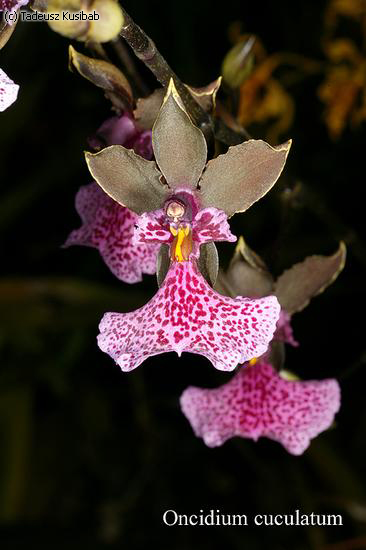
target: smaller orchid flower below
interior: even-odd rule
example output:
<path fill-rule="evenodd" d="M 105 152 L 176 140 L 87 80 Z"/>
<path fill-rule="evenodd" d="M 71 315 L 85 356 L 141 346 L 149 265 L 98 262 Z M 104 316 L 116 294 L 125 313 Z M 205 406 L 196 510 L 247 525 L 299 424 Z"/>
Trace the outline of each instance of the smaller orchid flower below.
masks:
<path fill-rule="evenodd" d="M 120 205 L 112 199 L 94 182 L 80 188 L 76 196 L 75 206 L 83 222 L 79 229 L 72 231 L 65 243 L 64 247 L 75 245 L 90 246 L 98 249 L 107 266 L 116 277 L 125 282 L 132 284 L 141 281 L 143 273 L 153 275 L 156 271 L 156 259 L 159 246 L 141 243 L 137 245 L 133 244 L 134 229 L 137 215 L 128 209 Z M 123 115 L 111 117 L 104 122 L 93 137 L 89 139 L 90 145 L 97 149 L 111 143 L 124 144 L 146 158 L 151 158 L 152 154 L 151 137 L 151 130 L 140 130 L 133 119 L 128 113 Z"/>
<path fill-rule="evenodd" d="M 0 70 L 0 112 L 4 111 L 11 105 L 16 101 L 19 89 L 19 85 L 15 84 L 6 74 L 1 68 Z"/>
<path fill-rule="evenodd" d="M 293 455 L 302 454 L 310 444 L 310 440 L 329 427 L 340 407 L 340 389 L 336 380 L 308 381 L 289 379 L 282 367 L 284 356 L 284 343 L 298 345 L 293 337 L 290 321 L 290 314 L 301 310 L 309 303 L 310 299 L 332 283 L 344 267 L 346 251 L 343 242 L 333 256 L 311 256 L 286 271 L 274 282 L 262 259 L 248 247 L 241 236 L 227 273 L 220 273 L 217 284 L 221 291 L 229 295 L 243 294 L 251 296 L 263 296 L 274 293 L 283 307 L 273 339 L 266 354 L 260 358 L 244 365 L 228 383 L 216 389 L 186 388 L 181 397 L 180 404 L 196 435 L 202 438 L 209 447 L 219 446 L 232 437 L 239 436 L 256 440 L 263 436 L 279 442 Z"/>
<path fill-rule="evenodd" d="M 282 444 L 287 451 L 294 455 L 301 455 L 309 446 L 311 439 L 330 427 L 340 406 L 340 389 L 336 380 L 330 379 L 319 381 L 300 381 L 286 380 L 268 363 L 260 361 L 253 366 L 245 366 L 226 384 L 216 389 L 205 389 L 190 387 L 185 390 L 180 399 L 181 408 L 191 425 L 197 437 L 202 437 L 206 445 L 210 447 L 219 446 L 232 437 L 239 436 L 257 441 L 259 437 L 266 437 Z"/>
<path fill-rule="evenodd" d="M 265 352 L 272 337 L 279 314 L 279 306 L 276 298 L 270 296 L 257 300 L 240 297 L 233 299 L 215 293 L 204 278 L 213 284 L 216 278 L 218 265 L 214 241 L 236 240 L 230 231 L 226 218 L 237 212 L 246 210 L 272 187 L 282 171 L 291 143 L 274 148 L 260 140 L 252 140 L 230 148 L 228 152 L 207 163 L 207 145 L 202 132 L 191 122 L 172 81 L 153 128 L 153 149 L 156 162 L 145 160 L 121 146 L 108 147 L 96 154 L 86 154 L 89 168 L 94 178 L 111 197 L 138 214 L 135 243 L 159 243 L 161 247 L 158 262 L 158 281 L 162 283 L 160 290 L 148 304 L 137 311 L 125 314 L 107 313 L 100 324 L 99 347 L 106 352 L 126 371 L 134 369 L 148 357 L 169 351 L 198 353 L 208 358 L 217 369 L 233 370 L 238 363 L 246 361 Z"/>

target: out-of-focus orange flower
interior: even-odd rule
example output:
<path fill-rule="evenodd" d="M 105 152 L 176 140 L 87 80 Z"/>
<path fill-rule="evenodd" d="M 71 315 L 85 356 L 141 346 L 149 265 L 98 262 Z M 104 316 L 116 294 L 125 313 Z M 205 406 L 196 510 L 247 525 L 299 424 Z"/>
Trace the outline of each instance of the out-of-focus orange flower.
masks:
<path fill-rule="evenodd" d="M 366 4 L 365 0 L 330 0 L 326 8 L 325 13 L 325 23 L 326 29 L 330 30 L 334 29 L 337 25 L 339 17 L 346 17 L 361 21 L 366 13 Z"/>
<path fill-rule="evenodd" d="M 328 129 L 329 135 L 334 139 L 338 139 L 342 133 L 348 122 L 354 127 L 360 124 L 366 117 L 365 89 L 366 83 L 366 61 L 361 54 L 353 42 L 347 39 L 338 39 L 331 42 L 327 43 L 325 47 L 325 52 L 330 63 L 326 72 L 325 78 L 318 90 L 318 94 L 320 98 L 325 104 L 324 118 Z"/>
<path fill-rule="evenodd" d="M 285 81 L 289 82 L 304 78 L 307 74 L 319 71 L 319 63 L 289 52 L 278 52 L 268 55 L 260 39 L 254 35 L 242 34 L 240 23 L 234 23 L 229 30 L 230 39 L 234 44 L 233 48 L 227 54 L 223 63 L 223 79 L 226 86 L 232 90 L 232 95 L 237 105 L 237 124 L 247 129 L 254 125 L 260 126 L 266 140 L 273 144 L 279 143 L 290 127 L 293 121 L 295 113 L 295 102 L 286 86 Z M 287 67 L 279 74 L 276 69 Z M 230 126 L 234 128 L 233 121 L 226 121 Z M 289 67 L 292 74 L 288 73 Z"/>
<path fill-rule="evenodd" d="M 366 119 L 366 60 L 357 45 L 347 37 L 337 37 L 338 27 L 340 21 L 345 18 L 352 19 L 360 24 L 360 31 L 366 41 L 366 0 L 330 0 L 325 11 L 324 49 L 328 62 L 324 80 L 318 90 L 318 97 L 325 103 L 324 119 L 331 139 L 338 139 L 348 124 L 354 129 Z"/>
<path fill-rule="evenodd" d="M 247 127 L 254 123 L 269 123 L 266 132 L 266 139 L 272 143 L 277 143 L 280 139 L 280 135 L 288 130 L 292 123 L 295 110 L 295 106 L 294 101 L 291 96 L 277 79 L 273 77 L 273 72 L 282 63 L 281 55 L 277 54 L 273 54 L 272 56 L 266 57 L 255 67 L 252 73 L 242 84 L 240 88 L 240 94 L 238 114 L 239 123 L 245 127 Z"/>

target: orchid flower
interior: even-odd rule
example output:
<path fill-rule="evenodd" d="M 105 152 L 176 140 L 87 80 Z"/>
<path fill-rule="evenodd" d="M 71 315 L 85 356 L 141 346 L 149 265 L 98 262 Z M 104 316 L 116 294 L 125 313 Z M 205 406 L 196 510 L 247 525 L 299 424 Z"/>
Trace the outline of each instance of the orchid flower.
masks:
<path fill-rule="evenodd" d="M 136 214 L 113 200 L 94 182 L 80 188 L 76 196 L 75 205 L 83 223 L 79 229 L 72 231 L 65 243 L 64 247 L 75 245 L 91 246 L 98 249 L 106 264 L 114 275 L 124 282 L 132 284 L 141 281 L 143 273 L 153 275 L 156 271 L 156 259 L 159 246 L 141 243 L 137 245 L 133 244 L 134 229 L 137 218 Z M 109 144 L 124 144 L 145 158 L 152 158 L 151 131 L 140 129 L 129 114 L 111 117 L 104 122 L 93 137 L 89 139 L 90 145 L 96 150 Z"/>
<path fill-rule="evenodd" d="M 283 353 L 279 353 L 284 342 L 298 345 L 293 338 L 289 314 L 299 311 L 309 303 L 310 299 L 333 282 L 344 266 L 346 250 L 343 242 L 333 256 L 311 256 L 286 271 L 275 281 L 270 274 L 261 258 L 252 251 L 241 237 L 227 273 L 219 273 L 218 286 L 223 292 L 233 295 L 240 293 L 251 296 L 263 296 L 274 292 L 283 308 L 268 352 L 263 356 L 244 365 L 228 383 L 216 389 L 188 388 L 182 394 L 180 404 L 197 437 L 202 437 L 206 445 L 213 447 L 221 445 L 227 440 L 235 436 L 257 440 L 261 435 L 279 442 L 293 455 L 301 455 L 310 444 L 310 440 L 330 426 L 340 406 L 340 390 L 338 382 L 333 379 L 318 381 L 301 381 L 292 375 L 290 380 L 287 372 L 282 369 Z M 281 368 L 279 374 L 274 366 Z"/>
<path fill-rule="evenodd" d="M 135 243 L 159 243 L 161 247 L 158 260 L 158 280 L 163 285 L 147 305 L 134 312 L 124 314 L 106 313 L 100 325 L 99 347 L 106 352 L 126 371 L 134 369 L 148 357 L 169 351 L 198 353 L 208 358 L 217 369 L 233 370 L 237 364 L 263 354 L 273 336 L 280 309 L 276 297 L 270 296 L 256 300 L 240 297 L 234 299 L 222 296 L 213 291 L 205 278 L 214 283 L 218 269 L 217 254 L 214 241 L 235 240 L 226 220 L 236 212 L 243 212 L 269 191 L 282 172 L 291 142 L 275 148 L 260 140 L 251 140 L 230 148 L 228 152 L 206 163 L 207 147 L 203 133 L 191 122 L 172 81 L 153 128 L 152 144 L 156 162 L 144 159 L 122 146 L 111 146 L 95 154 L 87 153 L 86 157 L 89 168 L 95 180 L 115 200 L 138 214 Z"/>
<path fill-rule="evenodd" d="M 311 439 L 330 427 L 340 406 L 340 389 L 336 380 L 308 381 L 286 380 L 267 362 L 261 362 L 254 365 L 244 367 L 226 384 L 216 389 L 187 388 L 182 395 L 180 401 L 182 410 L 189 421 L 197 437 L 202 437 L 206 445 L 210 447 L 220 446 L 229 439 L 235 436 L 250 438 L 256 441 L 263 436 L 281 443 L 290 454 L 301 455 L 310 444 Z"/>

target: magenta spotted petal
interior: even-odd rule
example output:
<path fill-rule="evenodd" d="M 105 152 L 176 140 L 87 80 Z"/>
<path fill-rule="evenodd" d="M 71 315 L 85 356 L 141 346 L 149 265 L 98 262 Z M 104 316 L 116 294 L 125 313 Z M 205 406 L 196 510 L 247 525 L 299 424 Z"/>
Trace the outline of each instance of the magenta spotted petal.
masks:
<path fill-rule="evenodd" d="M 173 236 L 169 228 L 166 215 L 163 209 L 160 209 L 156 211 L 144 213 L 136 219 L 136 226 L 134 238 L 134 243 L 169 243 L 173 241 Z"/>
<path fill-rule="evenodd" d="M 148 304 L 136 311 L 124 314 L 116 313 L 106 313 L 100 324 L 100 333 L 98 337 L 98 344 L 101 350 L 109 354 L 124 371 L 129 371 L 140 365 L 147 357 L 171 351 L 196 353 L 207 357 L 217 369 L 229 371 L 234 369 L 237 364 L 263 354 L 266 350 L 274 332 L 280 309 L 277 299 L 273 296 L 253 300 L 240 297 L 233 299 L 217 294 L 204 279 L 193 262 L 173 262 L 162 286 Z"/>
<path fill-rule="evenodd" d="M 195 235 L 195 238 L 199 244 L 201 244 L 213 241 L 227 241 L 234 242 L 238 239 L 230 232 L 230 227 L 227 221 L 227 217 L 224 211 L 217 209 L 213 207 L 209 207 L 201 210 L 198 212 L 193 221 L 193 231 Z"/>
<path fill-rule="evenodd" d="M 122 207 L 112 199 L 95 183 L 81 187 L 76 196 L 76 208 L 83 222 L 81 228 L 73 231 L 68 238 L 64 246 L 81 245 L 97 248 L 110 270 L 121 280 L 128 283 L 135 283 L 141 281 L 143 273 L 152 274 L 156 273 L 156 258 L 159 246 L 152 244 L 143 244 L 133 245 L 132 240 L 134 232 L 134 226 L 137 216 L 126 208 Z"/>
<path fill-rule="evenodd" d="M 19 85 L 15 84 L 6 74 L 1 68 L 0 70 L 0 112 L 4 111 L 12 104 L 16 101 L 19 89 Z"/>
<path fill-rule="evenodd" d="M 164 210 L 160 209 L 152 212 L 147 212 L 138 217 L 136 224 L 136 228 L 134 242 L 139 243 L 146 243 L 150 242 L 163 243 L 170 243 L 174 240 L 170 227 L 177 229 L 187 226 L 192 229 L 192 237 L 194 245 L 194 256 L 198 257 L 199 245 L 209 242 L 220 241 L 228 241 L 233 242 L 238 239 L 231 233 L 225 212 L 212 207 L 198 211 L 192 221 L 184 220 L 176 223 L 168 218 Z"/>
<path fill-rule="evenodd" d="M 204 442 L 210 447 L 220 446 L 227 440 L 235 436 L 250 438 L 256 441 L 261 436 L 267 437 L 282 444 L 289 453 L 300 456 L 307 448 L 311 440 L 331 425 L 340 406 L 340 389 L 336 380 L 330 379 L 319 381 L 289 381 L 281 378 L 270 364 L 259 363 L 252 367 L 244 367 L 226 384 L 216 389 L 202 389 L 194 387 L 187 388 L 182 395 L 180 401 L 182 410 L 189 421 L 196 435 L 203 438 Z"/>

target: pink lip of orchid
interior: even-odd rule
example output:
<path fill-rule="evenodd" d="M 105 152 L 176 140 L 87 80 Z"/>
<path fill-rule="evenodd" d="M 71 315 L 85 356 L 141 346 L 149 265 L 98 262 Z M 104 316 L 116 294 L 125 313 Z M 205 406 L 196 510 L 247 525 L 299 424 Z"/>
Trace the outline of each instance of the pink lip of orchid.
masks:
<path fill-rule="evenodd" d="M 180 401 L 182 410 L 190 423 L 197 437 L 202 437 L 206 445 L 210 447 L 219 446 L 232 437 L 239 436 L 257 441 L 259 437 L 267 437 L 282 444 L 290 454 L 301 455 L 309 446 L 311 439 L 330 427 L 340 406 L 340 389 L 336 380 L 330 379 L 319 381 L 291 381 L 283 379 L 270 364 L 261 361 L 255 365 L 242 368 L 227 384 L 216 389 L 187 388 L 182 395 Z"/>
<path fill-rule="evenodd" d="M 151 301 L 139 310 L 127 314 L 107 313 L 101 321 L 98 342 L 100 349 L 110 355 L 124 371 L 129 371 L 140 365 L 147 357 L 175 350 L 180 356 L 183 351 L 204 355 L 219 370 L 233 370 L 237 364 L 265 352 L 272 337 L 279 312 L 279 306 L 275 297 L 269 297 L 257 300 L 242 298 L 231 299 L 215 293 L 198 271 L 195 262 L 187 261 L 173 263 L 163 284 Z"/>
<path fill-rule="evenodd" d="M 97 184 L 94 182 L 80 188 L 76 196 L 75 205 L 82 221 L 82 227 L 71 232 L 63 247 L 76 245 L 93 247 L 98 249 L 107 266 L 116 277 L 126 283 L 133 284 L 141 281 L 143 273 L 151 275 L 156 273 L 156 262 L 159 245 L 154 245 L 142 243 L 133 244 L 134 228 L 137 218 L 135 213 L 122 206 L 108 196 Z M 140 131 L 129 114 L 108 118 L 96 132 L 96 136 L 88 141 L 97 149 L 104 143 L 125 143 L 134 148 L 136 152 L 147 158 L 152 157 L 151 130 Z"/>
<path fill-rule="evenodd" d="M 99 347 L 110 355 L 126 371 L 134 369 L 148 357 L 169 351 L 198 353 L 208 358 L 218 369 L 233 370 L 237 364 L 264 353 L 273 335 L 280 309 L 276 298 L 271 296 L 257 300 L 224 297 L 214 292 L 200 274 L 202 249 L 220 240 L 234 240 L 226 219 L 237 211 L 244 211 L 270 189 L 282 170 L 290 144 L 274 148 L 263 142 L 252 141 L 231 148 L 227 154 L 210 161 L 205 169 L 207 150 L 206 141 L 201 131 L 191 123 L 172 82 L 153 128 L 153 150 L 162 174 L 158 171 L 156 164 L 145 160 L 123 147 L 109 147 L 94 155 L 86 154 L 89 169 L 102 188 L 116 200 L 140 214 L 136 222 L 135 243 L 158 243 L 170 249 L 167 274 L 157 295 L 143 308 L 127 314 L 107 313 L 100 324 Z M 223 209 L 216 208 L 221 202 Z M 262 162 L 261 170 L 256 166 Z"/>

